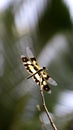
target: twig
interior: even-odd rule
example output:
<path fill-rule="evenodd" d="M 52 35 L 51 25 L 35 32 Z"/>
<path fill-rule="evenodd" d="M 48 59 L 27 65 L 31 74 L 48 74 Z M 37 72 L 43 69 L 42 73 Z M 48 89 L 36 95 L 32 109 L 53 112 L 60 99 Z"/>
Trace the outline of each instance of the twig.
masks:
<path fill-rule="evenodd" d="M 51 117 L 49 112 L 46 106 L 45 100 L 43 92 L 43 88 L 41 86 L 40 88 L 40 92 L 42 99 L 43 106 L 48 117 L 52 127 L 53 127 L 54 130 L 58 130 L 56 127 L 56 126 L 52 118 Z"/>

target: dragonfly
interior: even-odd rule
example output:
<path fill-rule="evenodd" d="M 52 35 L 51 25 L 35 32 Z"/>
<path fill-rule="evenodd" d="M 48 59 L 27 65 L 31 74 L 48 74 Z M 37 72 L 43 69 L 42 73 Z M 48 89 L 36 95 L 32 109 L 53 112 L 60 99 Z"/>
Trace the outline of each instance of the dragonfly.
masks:
<path fill-rule="evenodd" d="M 49 84 L 56 86 L 57 86 L 57 82 L 46 72 L 46 67 L 41 67 L 36 59 L 33 54 L 29 47 L 27 47 L 26 50 L 27 56 L 21 55 L 21 59 L 23 64 L 25 68 L 28 72 L 30 75 L 26 78 L 29 79 L 32 77 L 33 79 L 36 83 L 36 84 L 40 86 L 41 88 L 42 89 L 49 93 L 51 93 L 51 90 Z"/>

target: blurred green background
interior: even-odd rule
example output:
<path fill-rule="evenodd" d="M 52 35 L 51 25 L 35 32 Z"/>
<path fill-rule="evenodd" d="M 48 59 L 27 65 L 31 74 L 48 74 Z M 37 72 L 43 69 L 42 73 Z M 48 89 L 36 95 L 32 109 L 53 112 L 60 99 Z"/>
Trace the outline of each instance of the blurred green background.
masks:
<path fill-rule="evenodd" d="M 4 3 L 0 2 L 0 130 L 34 130 L 39 130 L 43 129 L 40 119 L 42 117 L 43 121 L 46 125 L 46 130 L 53 130 L 44 112 L 42 105 L 40 93 L 39 88 L 36 84 L 32 79 L 26 80 L 25 79 L 28 75 L 22 63 L 20 58 L 21 54 L 27 55 L 25 50 L 28 45 L 34 54 L 37 58 L 41 66 L 47 66 L 48 72 L 51 76 L 53 78 L 57 81 L 58 85 L 57 87 L 50 86 L 52 90 L 51 96 L 44 92 L 45 96 L 46 104 L 50 113 L 51 113 L 54 121 L 58 129 L 59 130 L 73 130 L 73 22 L 72 11 L 70 7 L 72 5 L 71 0 L 67 3 L 68 0 L 31 0 L 11 0 L 7 1 L 4 1 Z M 42 109 L 39 113 L 36 107 L 38 103 Z"/>

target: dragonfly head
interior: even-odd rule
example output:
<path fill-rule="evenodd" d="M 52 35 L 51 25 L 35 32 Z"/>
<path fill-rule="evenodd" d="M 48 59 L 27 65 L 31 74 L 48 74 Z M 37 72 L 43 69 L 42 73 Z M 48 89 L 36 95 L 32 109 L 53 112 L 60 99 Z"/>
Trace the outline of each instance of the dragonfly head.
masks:
<path fill-rule="evenodd" d="M 46 70 L 46 67 L 43 67 L 43 70 Z"/>

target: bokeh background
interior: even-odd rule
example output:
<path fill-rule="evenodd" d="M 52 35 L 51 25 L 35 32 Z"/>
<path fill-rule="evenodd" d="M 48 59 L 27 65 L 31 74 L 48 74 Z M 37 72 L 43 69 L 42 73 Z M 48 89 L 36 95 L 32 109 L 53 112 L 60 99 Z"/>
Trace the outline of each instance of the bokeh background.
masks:
<path fill-rule="evenodd" d="M 57 87 L 50 86 L 52 90 L 51 96 L 44 92 L 45 96 L 46 104 L 51 115 L 56 125 L 59 130 L 73 130 L 73 1 L 71 0 L 2 0 L 0 3 L 0 130 L 37 130 L 42 130 L 42 124 L 40 119 L 42 119 L 46 126 L 46 130 L 52 130 L 52 128 L 42 106 L 41 98 L 39 88 L 36 84 L 32 79 L 27 80 L 25 79 L 28 75 L 22 64 L 20 57 L 22 54 L 26 55 L 26 47 L 29 46 L 34 54 L 37 58 L 41 66 L 46 66 L 48 70 L 47 70 L 51 77 L 57 81 L 58 85 Z M 39 103 L 41 110 L 39 113 L 36 107 Z"/>

